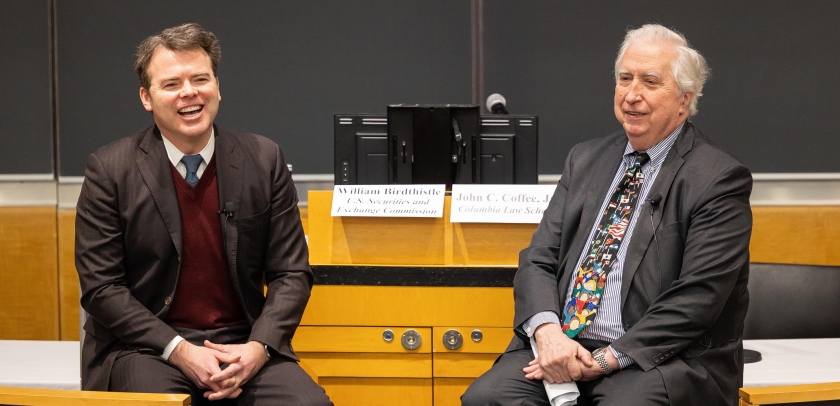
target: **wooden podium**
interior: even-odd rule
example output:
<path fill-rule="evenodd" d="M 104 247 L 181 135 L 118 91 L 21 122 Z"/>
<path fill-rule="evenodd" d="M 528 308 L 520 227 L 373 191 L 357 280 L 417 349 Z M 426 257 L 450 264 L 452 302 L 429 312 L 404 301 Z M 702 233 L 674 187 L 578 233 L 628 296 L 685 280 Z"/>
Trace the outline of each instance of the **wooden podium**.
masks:
<path fill-rule="evenodd" d="M 316 284 L 293 345 L 299 356 L 310 368 L 336 405 L 460 405 L 460 396 L 473 380 L 487 370 L 513 337 L 512 325 L 514 311 L 512 281 L 520 251 L 527 246 L 536 224 L 454 224 L 449 222 L 450 197 L 446 197 L 443 218 L 387 218 L 331 217 L 332 191 L 309 191 L 308 238 L 311 263 L 316 274 Z M 401 343 L 401 336 L 412 329 L 423 339 L 418 348 L 409 351 Z M 444 335 L 452 330 L 460 334 L 462 345 L 455 350 L 444 345 Z M 342 273 L 343 278 L 330 278 L 330 273 Z M 386 330 L 390 330 L 394 338 L 386 341 Z"/>
<path fill-rule="evenodd" d="M 445 197 L 443 218 L 330 217 L 333 191 L 310 191 L 308 214 L 310 263 L 318 265 L 355 265 L 359 264 L 412 266 L 487 265 L 517 266 L 519 252 L 529 244 L 532 233 L 536 230 L 536 224 L 449 223 L 451 197 Z"/>

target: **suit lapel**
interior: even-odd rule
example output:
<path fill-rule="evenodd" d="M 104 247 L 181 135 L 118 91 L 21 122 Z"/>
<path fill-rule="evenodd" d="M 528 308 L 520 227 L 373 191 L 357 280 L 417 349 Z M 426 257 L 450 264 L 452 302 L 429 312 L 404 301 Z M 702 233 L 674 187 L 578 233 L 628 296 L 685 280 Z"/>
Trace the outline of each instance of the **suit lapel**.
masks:
<path fill-rule="evenodd" d="M 242 186 L 242 179 L 240 171 L 242 167 L 241 157 L 236 149 L 235 135 L 225 129 L 220 131 L 218 127 L 214 127 L 216 136 L 215 157 L 216 161 L 220 211 L 225 208 L 227 203 L 233 203 L 234 216 L 220 216 L 221 224 L 225 241 L 225 247 L 228 257 L 230 271 L 238 289 L 238 281 L 236 267 L 236 250 L 238 238 L 235 220 L 241 208 Z"/>
<path fill-rule="evenodd" d="M 564 296 L 573 274 L 579 258 L 588 243 L 589 234 L 594 224 L 596 217 L 600 218 L 601 213 L 587 208 L 600 208 L 617 171 L 619 165 L 622 160 L 627 141 L 626 136 L 622 136 L 612 143 L 595 161 L 594 166 L 581 169 L 593 174 L 587 187 L 582 208 L 581 218 L 575 238 L 568 252 L 572 256 L 567 258 L 560 287 L 561 292 Z"/>
<path fill-rule="evenodd" d="M 694 134 L 693 128 L 690 123 L 686 122 L 683 132 L 678 137 L 665 159 L 647 196 L 649 198 L 656 196 L 661 196 L 661 200 L 657 205 L 657 209 L 647 202 L 638 202 L 641 207 L 625 258 L 622 276 L 621 297 L 621 309 L 623 309 L 629 292 L 630 285 L 644 255 L 653 240 L 653 230 L 660 225 L 662 214 L 662 210 L 668 202 L 668 194 L 677 173 L 684 162 L 683 156 L 690 151 L 693 144 Z"/>
<path fill-rule="evenodd" d="M 182 258 L 182 228 L 177 194 L 171 172 L 169 159 L 157 127 L 153 126 L 146 133 L 140 142 L 139 147 L 144 153 L 136 161 L 137 166 L 146 185 L 163 219 L 179 257 Z"/>

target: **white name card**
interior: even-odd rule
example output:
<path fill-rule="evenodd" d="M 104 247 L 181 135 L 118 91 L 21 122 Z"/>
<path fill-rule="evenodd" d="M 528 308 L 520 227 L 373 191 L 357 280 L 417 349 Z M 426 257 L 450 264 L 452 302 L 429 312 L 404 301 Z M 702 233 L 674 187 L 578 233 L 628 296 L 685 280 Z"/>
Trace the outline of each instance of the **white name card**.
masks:
<path fill-rule="evenodd" d="M 331 216 L 336 217 L 423 217 L 442 218 L 443 212 L 445 189 L 445 185 L 335 185 L 331 210 Z"/>
<path fill-rule="evenodd" d="M 450 218 L 450 222 L 455 223 L 532 223 L 537 224 L 541 221 L 543 213 L 547 207 L 556 187 L 555 185 L 477 185 L 455 184 L 452 189 L 452 200 Z"/>

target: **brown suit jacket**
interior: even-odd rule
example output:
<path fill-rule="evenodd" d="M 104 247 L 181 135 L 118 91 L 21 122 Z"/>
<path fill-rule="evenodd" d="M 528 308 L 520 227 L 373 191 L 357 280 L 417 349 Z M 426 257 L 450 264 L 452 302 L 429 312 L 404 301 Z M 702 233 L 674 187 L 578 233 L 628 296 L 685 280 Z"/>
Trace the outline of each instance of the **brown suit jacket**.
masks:
<path fill-rule="evenodd" d="M 626 334 L 611 344 L 614 348 L 628 355 L 645 371 L 658 370 L 663 378 L 672 405 L 737 405 L 743 371 L 742 354 L 742 335 L 748 300 L 749 245 L 752 221 L 749 199 L 752 186 L 751 174 L 743 164 L 714 145 L 690 123 L 686 123 L 682 132 L 669 152 L 648 195 L 661 197 L 657 205 L 641 201 L 637 209 L 641 211 L 626 254 L 621 290 L 621 314 Z M 531 347 L 521 325 L 542 310 L 560 313 L 574 269 L 623 154 L 628 138 L 623 131 L 607 137 L 579 144 L 569 153 L 560 182 L 529 247 L 521 252 L 519 269 L 514 279 L 516 337 L 512 340 L 509 350 Z"/>
<path fill-rule="evenodd" d="M 86 390 L 107 390 L 111 368 L 118 353 L 127 348 L 147 348 L 160 353 L 178 333 L 163 321 L 175 292 L 180 266 L 182 239 L 180 212 L 169 160 L 159 131 L 154 126 L 106 146 L 90 155 L 77 208 L 76 229 L 76 266 L 80 278 L 82 307 L 91 315 L 83 327 L 87 334 L 82 351 L 82 388 Z M 216 157 L 220 209 L 232 201 L 234 216 L 220 215 L 231 278 L 251 328 L 250 340 L 263 342 L 280 354 L 296 360 L 290 344 L 309 297 L 313 279 L 308 260 L 308 250 L 301 225 L 295 189 L 281 151 L 275 143 L 264 137 L 216 127 Z"/>

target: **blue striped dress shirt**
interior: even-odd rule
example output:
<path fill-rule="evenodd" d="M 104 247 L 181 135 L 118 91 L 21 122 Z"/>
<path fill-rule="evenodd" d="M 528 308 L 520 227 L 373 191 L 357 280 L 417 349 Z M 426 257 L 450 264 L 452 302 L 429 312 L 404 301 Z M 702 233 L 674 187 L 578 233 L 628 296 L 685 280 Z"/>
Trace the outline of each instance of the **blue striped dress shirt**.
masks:
<path fill-rule="evenodd" d="M 682 122 L 670 135 L 645 152 L 649 155 L 650 161 L 642 167 L 645 178 L 623 242 L 620 247 L 608 276 L 598 312 L 592 324 L 580 332 L 578 336 L 582 338 L 612 342 L 624 335 L 620 309 L 620 294 L 625 256 L 640 212 L 640 205 L 645 202 L 661 166 L 684 125 Z M 622 161 L 618 167 L 611 185 L 607 192 L 599 212 L 603 213 L 607 206 L 613 190 L 617 187 L 627 170 L 635 164 L 634 151 L 628 140 Z M 526 333 L 531 337 L 538 326 L 547 323 L 560 324 L 559 316 L 553 312 L 541 312 L 531 317 L 523 326 Z M 618 360 L 621 369 L 636 363 L 630 357 L 614 349 L 610 345 L 609 349 Z M 591 241 L 601 220 L 600 216 L 596 216 L 596 220 L 586 241 Z M 563 305 L 568 302 L 573 290 L 575 277 L 572 276 Z M 581 253 L 575 268 L 576 273 L 586 256 L 588 243 Z"/>

